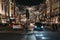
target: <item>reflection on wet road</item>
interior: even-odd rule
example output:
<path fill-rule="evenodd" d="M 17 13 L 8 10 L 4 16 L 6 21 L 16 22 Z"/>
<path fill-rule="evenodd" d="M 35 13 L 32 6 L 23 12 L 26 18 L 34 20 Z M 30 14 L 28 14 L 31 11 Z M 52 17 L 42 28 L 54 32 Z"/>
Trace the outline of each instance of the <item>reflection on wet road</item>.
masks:
<path fill-rule="evenodd" d="M 10 33 L 0 33 L 0 40 L 60 40 L 60 33 L 54 32 L 47 32 L 41 31 L 43 32 L 35 32 L 32 34 L 17 34 L 19 33 L 15 34 L 14 32 L 14 34 Z"/>
<path fill-rule="evenodd" d="M 60 40 L 60 33 L 54 32 L 35 32 L 36 39 L 39 40 Z"/>

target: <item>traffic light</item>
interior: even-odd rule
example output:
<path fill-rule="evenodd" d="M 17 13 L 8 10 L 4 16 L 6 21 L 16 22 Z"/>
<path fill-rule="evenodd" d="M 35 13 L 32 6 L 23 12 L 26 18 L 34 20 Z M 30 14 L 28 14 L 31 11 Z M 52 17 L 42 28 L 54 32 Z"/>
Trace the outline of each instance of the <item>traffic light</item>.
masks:
<path fill-rule="evenodd" d="M 29 10 L 26 10 L 26 18 L 29 19 Z"/>

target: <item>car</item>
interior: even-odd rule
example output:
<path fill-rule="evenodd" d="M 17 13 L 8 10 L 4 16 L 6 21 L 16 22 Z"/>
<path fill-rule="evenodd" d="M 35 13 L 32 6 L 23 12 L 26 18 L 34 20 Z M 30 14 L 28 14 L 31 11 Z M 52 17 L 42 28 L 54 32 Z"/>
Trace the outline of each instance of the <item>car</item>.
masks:
<path fill-rule="evenodd" d="M 39 23 L 35 23 L 34 31 L 41 31 L 45 30 L 44 25 L 38 22 Z"/>

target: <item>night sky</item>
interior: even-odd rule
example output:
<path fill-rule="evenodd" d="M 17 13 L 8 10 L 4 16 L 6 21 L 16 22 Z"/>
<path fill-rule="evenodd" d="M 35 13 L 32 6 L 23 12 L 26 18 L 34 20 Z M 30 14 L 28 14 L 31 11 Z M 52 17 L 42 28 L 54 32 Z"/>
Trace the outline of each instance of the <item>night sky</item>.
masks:
<path fill-rule="evenodd" d="M 46 1 L 44 0 L 16 0 L 16 5 L 25 5 L 29 6 L 38 5 L 41 3 L 44 3 Z"/>

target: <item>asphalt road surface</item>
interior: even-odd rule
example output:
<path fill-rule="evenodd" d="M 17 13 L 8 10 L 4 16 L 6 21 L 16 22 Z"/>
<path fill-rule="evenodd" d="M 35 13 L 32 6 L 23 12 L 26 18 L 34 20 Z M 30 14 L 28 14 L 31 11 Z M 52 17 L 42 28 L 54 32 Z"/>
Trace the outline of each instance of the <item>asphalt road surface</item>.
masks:
<path fill-rule="evenodd" d="M 56 32 L 50 32 L 40 31 L 42 32 L 38 31 L 33 32 L 35 33 L 29 34 L 25 34 L 13 33 L 0 33 L 0 40 L 60 40 L 60 33 Z"/>
<path fill-rule="evenodd" d="M 45 31 L 47 32 L 41 31 L 43 32 L 35 32 L 36 40 L 60 40 L 60 33 L 56 32 L 49 32 Z"/>

